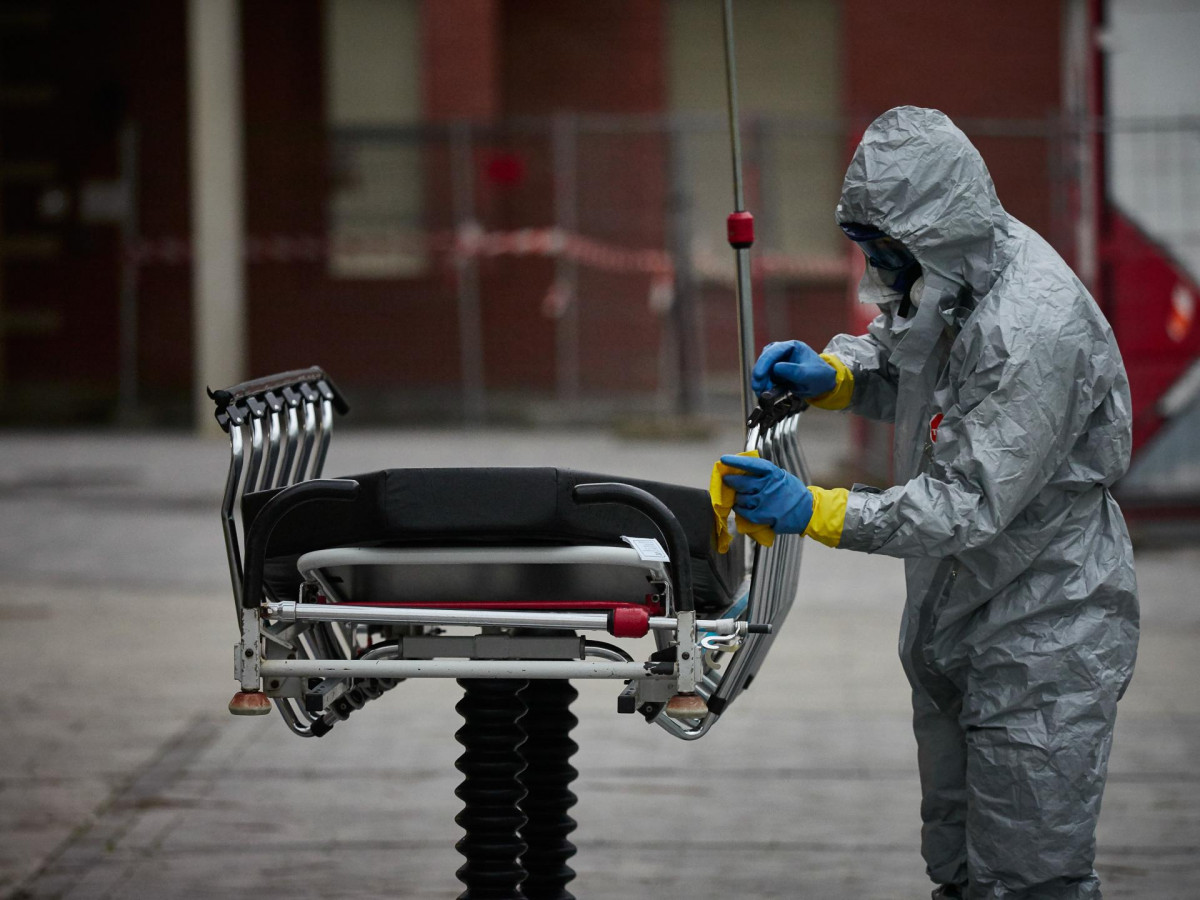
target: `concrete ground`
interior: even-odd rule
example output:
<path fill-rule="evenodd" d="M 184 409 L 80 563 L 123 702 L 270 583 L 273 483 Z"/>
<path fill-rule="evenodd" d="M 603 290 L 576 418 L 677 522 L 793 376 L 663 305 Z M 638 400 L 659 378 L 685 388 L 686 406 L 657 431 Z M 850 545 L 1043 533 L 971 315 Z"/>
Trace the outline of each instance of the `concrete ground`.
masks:
<path fill-rule="evenodd" d="M 294 738 L 277 718 L 235 719 L 223 711 L 233 690 L 231 649 L 236 633 L 217 512 L 228 450 L 217 440 L 158 435 L 0 434 L 0 686 L 0 894 L 11 897 L 129 898 L 278 897 L 451 897 L 458 894 L 455 814 L 457 689 L 452 682 L 405 683 L 318 741 Z M 576 895 L 582 898 L 924 898 L 930 890 L 918 852 L 918 790 L 906 684 L 894 651 L 902 594 L 900 565 L 892 559 L 848 555 L 810 543 L 795 608 L 759 679 L 703 741 L 683 744 L 634 716 L 615 716 L 615 686 L 584 682 L 578 704 Z M 1098 866 L 1109 898 L 1196 898 L 1200 889 L 1200 550 L 1195 545 L 1138 554 L 1144 631 L 1137 673 L 1122 707 L 1100 829 Z M 348 432 L 337 437 L 328 472 L 355 472 L 376 466 L 552 464 L 703 485 L 714 457 L 740 443 L 735 432 L 685 444 L 621 441 L 603 432 Z M 833 471 L 845 437 L 839 419 L 813 418 L 808 442 L 815 471 Z"/>

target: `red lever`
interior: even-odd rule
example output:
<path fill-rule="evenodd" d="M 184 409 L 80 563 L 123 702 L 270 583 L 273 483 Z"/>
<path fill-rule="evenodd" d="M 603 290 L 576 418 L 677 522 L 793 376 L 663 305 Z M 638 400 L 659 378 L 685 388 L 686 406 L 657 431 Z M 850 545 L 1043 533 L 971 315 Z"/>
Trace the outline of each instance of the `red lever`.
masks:
<path fill-rule="evenodd" d="M 754 241 L 754 222 L 752 214 L 747 211 L 731 213 L 727 219 L 727 232 L 729 244 L 736 249 L 750 248 Z"/>
<path fill-rule="evenodd" d="M 613 609 L 609 614 L 608 631 L 615 637 L 639 638 L 644 636 L 648 633 L 650 612 L 644 608 L 632 607 Z"/>

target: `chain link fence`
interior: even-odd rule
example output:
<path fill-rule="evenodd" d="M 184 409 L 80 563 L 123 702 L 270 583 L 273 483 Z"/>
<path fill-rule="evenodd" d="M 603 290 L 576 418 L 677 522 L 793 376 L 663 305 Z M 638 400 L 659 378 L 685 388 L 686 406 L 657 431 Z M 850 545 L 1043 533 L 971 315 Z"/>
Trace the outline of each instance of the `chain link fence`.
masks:
<path fill-rule="evenodd" d="M 736 410 L 739 378 L 733 282 L 735 261 L 723 235 L 732 197 L 727 125 L 720 115 L 640 116 L 562 115 L 485 124 L 462 122 L 401 128 L 340 128 L 327 133 L 257 135 L 321 162 L 310 183 L 290 186 L 316 213 L 287 229 L 255 209 L 280 200 L 255 188 L 256 170 L 249 168 L 247 253 L 253 363 L 287 359 L 287 340 L 347 379 L 399 395 L 420 391 L 476 422 L 521 404 L 604 416 L 621 409 L 688 415 Z M 1006 208 L 1045 236 L 1093 289 L 1099 286 L 1101 178 L 1115 204 L 1193 279 L 1200 266 L 1200 120 L 1075 120 L 1056 117 L 1039 120 L 960 120 L 988 163 Z M 844 166 L 867 121 L 750 117 L 743 122 L 748 206 L 758 218 L 758 240 L 752 254 L 756 300 L 756 344 L 795 336 L 820 344 L 838 330 L 861 327 L 872 311 L 857 308 L 851 296 L 859 265 L 832 221 Z M 187 241 L 177 236 L 141 235 L 127 240 L 126 257 L 140 267 L 187 262 Z M 317 337 L 254 326 L 291 304 L 318 312 L 327 324 Z M 369 301 L 374 317 L 354 312 Z"/>

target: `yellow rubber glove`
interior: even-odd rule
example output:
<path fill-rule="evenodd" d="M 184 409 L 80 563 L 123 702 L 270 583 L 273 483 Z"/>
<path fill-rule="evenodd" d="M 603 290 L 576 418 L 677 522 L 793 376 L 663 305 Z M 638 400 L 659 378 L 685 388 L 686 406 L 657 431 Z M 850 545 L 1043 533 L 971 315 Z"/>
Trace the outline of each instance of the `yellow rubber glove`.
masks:
<path fill-rule="evenodd" d="M 714 465 L 710 480 L 710 498 L 714 513 L 718 553 L 726 553 L 734 538 L 728 529 L 728 517 L 735 501 L 736 491 L 723 483 L 723 476 L 732 473 L 741 474 L 740 470 L 733 469 L 718 460 Z M 738 515 L 734 515 L 738 531 L 749 536 L 759 544 L 769 547 L 774 543 L 775 533 L 769 525 L 752 523 Z M 748 451 L 737 454 L 741 456 L 759 457 L 758 451 Z"/>
<path fill-rule="evenodd" d="M 813 512 L 804 534 L 809 537 L 831 547 L 838 547 L 843 530 L 848 496 L 848 490 L 844 488 L 831 489 L 809 486 L 809 490 L 813 497 Z"/>
<path fill-rule="evenodd" d="M 836 373 L 836 384 L 833 390 L 821 395 L 807 399 L 810 404 L 817 407 L 830 410 L 840 410 L 849 406 L 853 395 L 854 385 L 853 373 L 835 354 L 823 353 L 819 357 L 834 368 Z"/>

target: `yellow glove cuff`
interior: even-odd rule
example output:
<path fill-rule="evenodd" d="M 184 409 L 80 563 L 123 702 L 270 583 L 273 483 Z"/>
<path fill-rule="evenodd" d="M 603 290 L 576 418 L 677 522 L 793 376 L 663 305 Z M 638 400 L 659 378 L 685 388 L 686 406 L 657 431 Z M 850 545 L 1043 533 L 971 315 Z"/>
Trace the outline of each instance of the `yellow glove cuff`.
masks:
<path fill-rule="evenodd" d="M 830 410 L 840 410 L 849 406 L 852 398 L 854 387 L 853 373 L 835 354 L 823 353 L 819 357 L 834 368 L 836 373 L 836 384 L 833 390 L 821 395 L 808 399 L 810 404 L 817 407 Z"/>
<path fill-rule="evenodd" d="M 813 498 L 813 512 L 804 534 L 809 537 L 835 549 L 839 545 L 843 530 L 848 496 L 848 490 L 844 488 L 830 489 L 808 486 Z"/>

